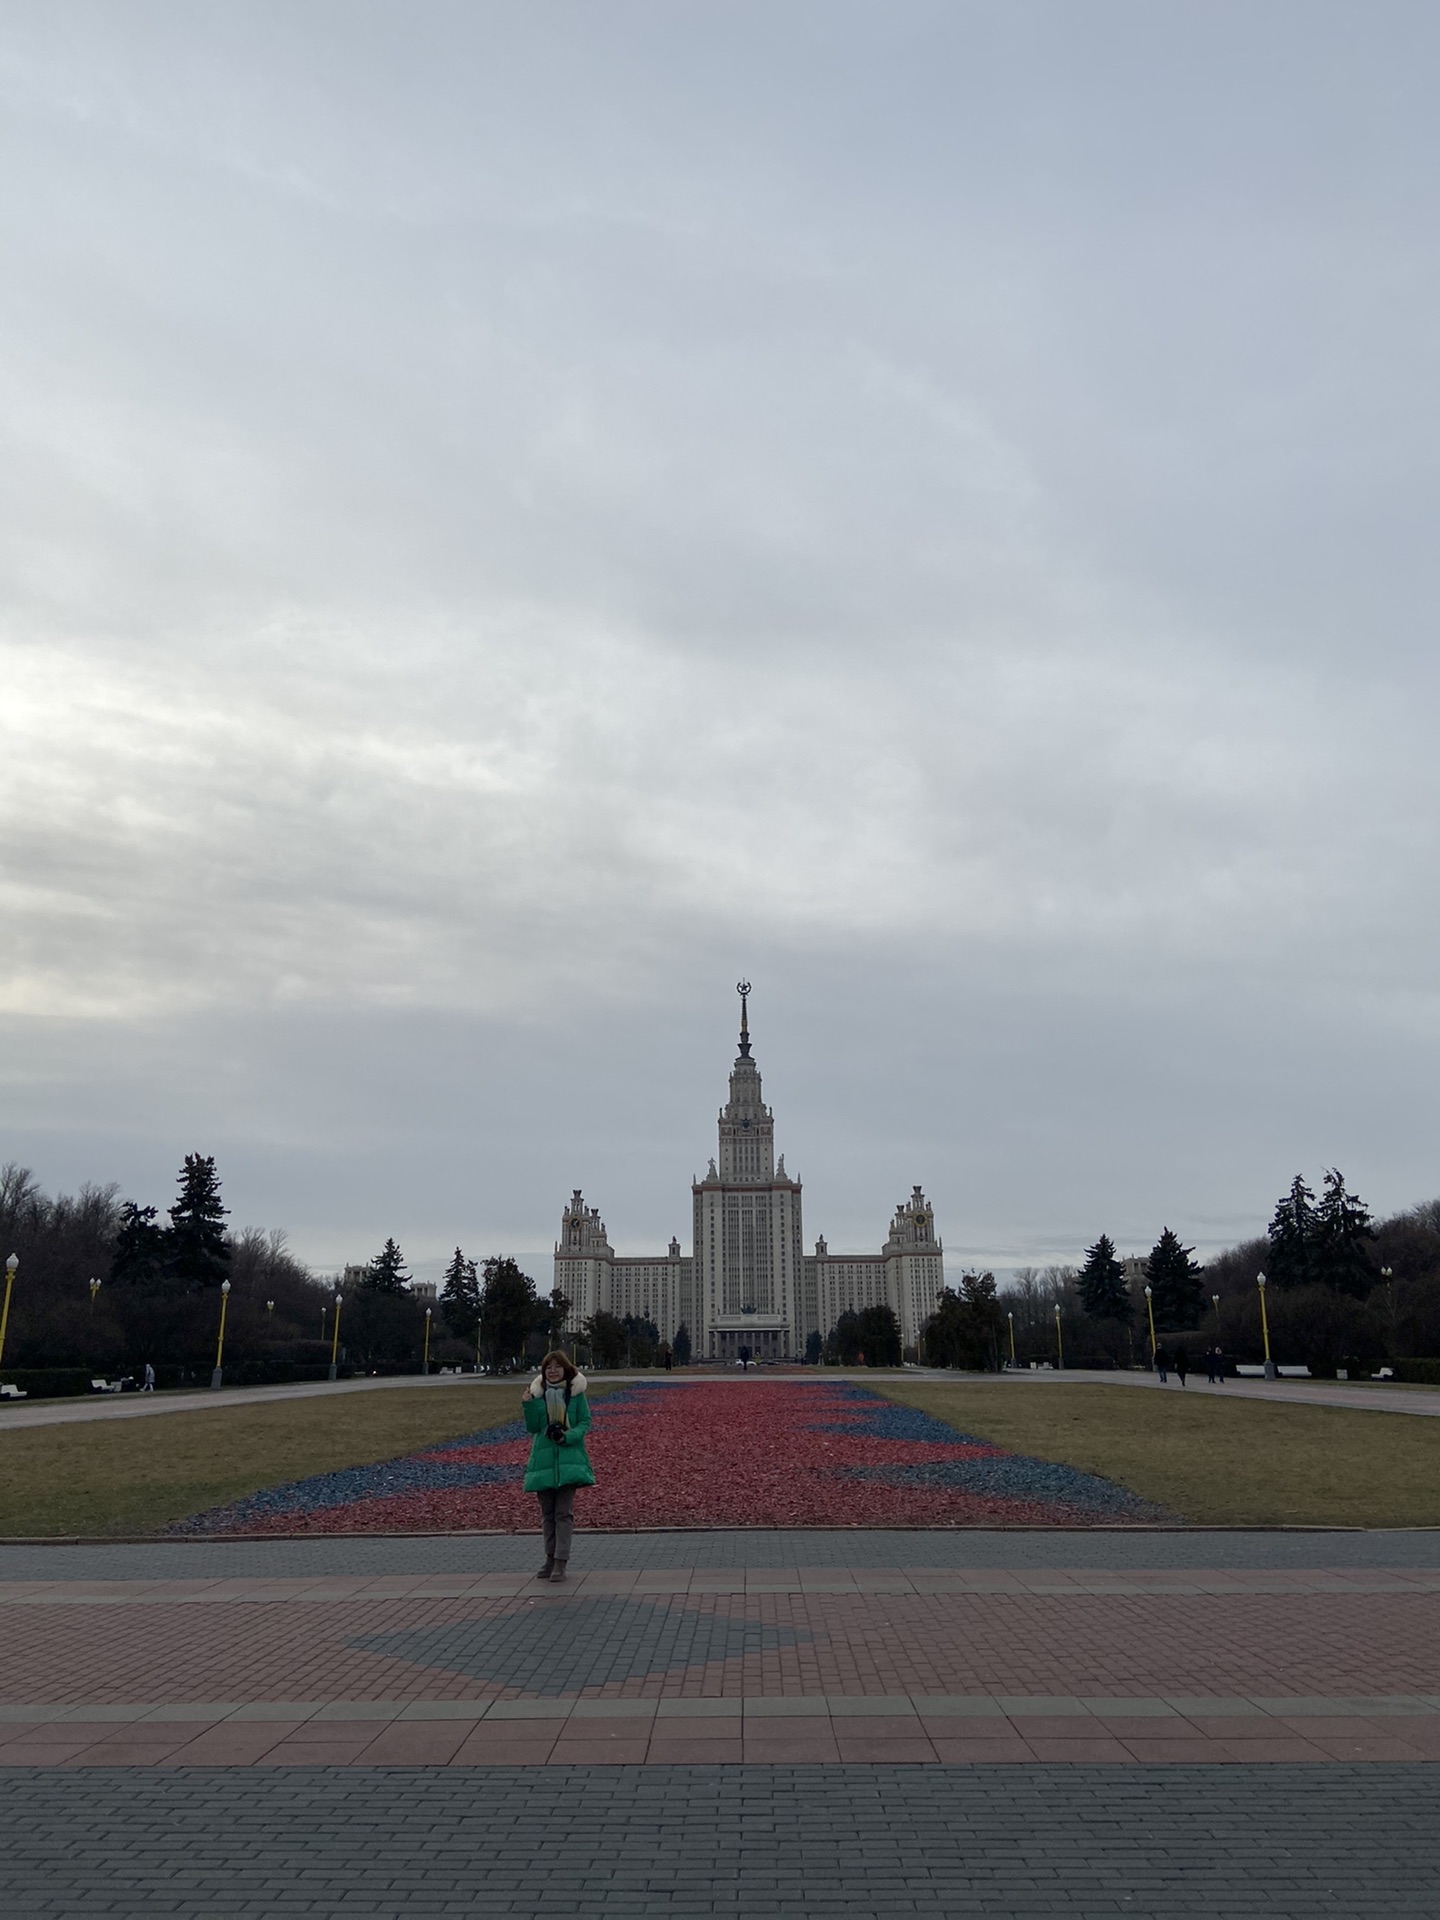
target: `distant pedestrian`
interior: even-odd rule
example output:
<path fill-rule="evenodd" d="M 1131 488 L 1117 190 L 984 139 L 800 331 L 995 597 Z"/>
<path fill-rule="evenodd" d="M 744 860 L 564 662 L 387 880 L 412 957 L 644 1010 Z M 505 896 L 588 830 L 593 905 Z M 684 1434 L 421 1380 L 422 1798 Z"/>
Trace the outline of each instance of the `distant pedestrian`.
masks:
<path fill-rule="evenodd" d="M 1185 1348 L 1181 1347 L 1176 1350 L 1175 1361 L 1175 1372 L 1183 1389 L 1186 1383 L 1188 1368 L 1188 1354 Z"/>
<path fill-rule="evenodd" d="M 149 1393 L 155 1391 L 155 1372 L 152 1364 L 147 1361 L 144 1366 L 142 1391 Z"/>
<path fill-rule="evenodd" d="M 1210 1384 L 1224 1384 L 1225 1375 L 1223 1353 L 1217 1344 L 1207 1351 L 1207 1379 Z"/>
<path fill-rule="evenodd" d="M 575 1489 L 596 1484 L 583 1438 L 590 1425 L 586 1379 L 563 1352 L 552 1351 L 544 1356 L 541 1367 L 525 1393 L 522 1404 L 527 1429 L 534 1435 L 523 1488 L 539 1495 L 546 1561 L 535 1577 L 555 1583 L 565 1581 L 572 1542 Z"/>
<path fill-rule="evenodd" d="M 1154 1365 L 1161 1383 L 1166 1383 L 1171 1362 L 1167 1348 L 1157 1346 L 1154 1353 Z"/>

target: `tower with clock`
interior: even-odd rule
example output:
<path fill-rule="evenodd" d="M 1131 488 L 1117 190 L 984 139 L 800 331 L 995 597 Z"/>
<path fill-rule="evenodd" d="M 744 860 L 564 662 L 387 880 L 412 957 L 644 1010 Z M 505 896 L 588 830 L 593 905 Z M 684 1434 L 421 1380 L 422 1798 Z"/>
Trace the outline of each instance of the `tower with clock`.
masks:
<path fill-rule="evenodd" d="M 822 1237 L 809 1255 L 803 1247 L 801 1183 L 787 1174 L 783 1154 L 776 1159 L 773 1112 L 764 1103 L 760 1072 L 752 1053 L 748 1018 L 749 982 L 742 979 L 739 1049 L 730 1074 L 728 1099 L 718 1116 L 718 1150 L 703 1178 L 692 1181 L 692 1254 L 684 1256 L 674 1238 L 666 1255 L 632 1257 L 615 1254 L 598 1210 L 587 1206 L 578 1188 L 565 1208 L 555 1254 L 555 1287 L 571 1301 L 572 1331 L 597 1310 L 649 1319 L 668 1343 L 684 1325 L 696 1359 L 780 1359 L 800 1357 L 812 1332 L 829 1333 L 843 1311 L 887 1303 L 897 1315 L 905 1348 L 914 1348 L 943 1288 L 943 1251 L 928 1202 L 919 1186 L 896 1209 L 886 1246 L 877 1254 L 832 1254 Z"/>

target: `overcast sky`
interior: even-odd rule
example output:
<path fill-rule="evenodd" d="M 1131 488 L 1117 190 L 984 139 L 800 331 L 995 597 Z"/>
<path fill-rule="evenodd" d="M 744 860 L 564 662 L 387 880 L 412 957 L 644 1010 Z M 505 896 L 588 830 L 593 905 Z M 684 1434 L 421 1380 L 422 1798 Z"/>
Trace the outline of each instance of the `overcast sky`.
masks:
<path fill-rule="evenodd" d="M 683 1239 L 735 1046 L 737 977 L 752 978 L 755 1048 L 811 1239 L 878 1248 L 896 1199 L 923 1182 L 954 1265 L 1071 1259 L 1101 1231 L 1144 1251 L 1167 1223 L 1207 1251 L 1259 1230 L 1292 1174 L 1336 1164 L 1381 1212 L 1440 1193 L 1437 824 L 1438 13 L 1392 0 L 713 2 L 8 0 L 0 12 L 0 593 L 3 597 L 0 1147 L 54 1189 L 92 1178 L 164 1205 L 186 1150 L 214 1152 L 237 1223 L 280 1226 L 319 1265 L 366 1257 L 391 1233 L 425 1273 L 454 1245 L 543 1261 L 577 1184 L 627 1252 Z"/>

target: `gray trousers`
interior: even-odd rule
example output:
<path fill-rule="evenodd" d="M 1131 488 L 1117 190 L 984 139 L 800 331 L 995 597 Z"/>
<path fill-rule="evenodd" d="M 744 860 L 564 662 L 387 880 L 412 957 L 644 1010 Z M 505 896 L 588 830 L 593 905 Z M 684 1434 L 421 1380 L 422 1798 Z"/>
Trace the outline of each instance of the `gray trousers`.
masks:
<path fill-rule="evenodd" d="M 573 1528 L 573 1516 L 576 1486 L 570 1485 L 540 1490 L 538 1494 L 543 1523 L 545 1551 L 547 1558 L 562 1562 L 568 1560 L 571 1548 Z"/>

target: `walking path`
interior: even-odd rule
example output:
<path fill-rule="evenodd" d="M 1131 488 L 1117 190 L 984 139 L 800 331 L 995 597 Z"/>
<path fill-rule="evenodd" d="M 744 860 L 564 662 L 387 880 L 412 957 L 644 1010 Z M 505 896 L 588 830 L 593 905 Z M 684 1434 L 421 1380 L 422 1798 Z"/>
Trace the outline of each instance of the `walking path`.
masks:
<path fill-rule="evenodd" d="M 1269 1913 L 1431 1913 L 1440 1857 L 1434 1808 L 1440 1745 L 1440 1533 L 858 1532 L 578 1534 L 573 1577 L 561 1588 L 533 1580 L 534 1539 L 474 1535 L 0 1548 L 0 1806 L 7 1912 L 269 1919 L 294 1907 L 321 1919 L 582 1912 L 650 1920 L 677 1913 L 812 1920 L 953 1915 Z"/>
<path fill-rule="evenodd" d="M 1262 1379 L 1233 1379 L 1213 1388 L 1192 1374 L 1184 1389 L 1173 1376 L 1167 1385 L 1145 1371 L 1029 1370 L 1003 1374 L 950 1374 L 917 1368 L 894 1374 L 881 1370 L 806 1369 L 804 1378 L 875 1385 L 887 1380 L 955 1382 L 1001 1391 L 1048 1385 L 1093 1384 L 1353 1408 L 1433 1417 L 1440 1416 L 1440 1390 L 1386 1383 L 1354 1384 L 1326 1381 L 1266 1381 Z M 92 1420 L 124 1419 L 361 1392 L 495 1386 L 494 1377 L 473 1375 L 412 1375 L 185 1392 L 65 1398 L 35 1403 L 0 1402 L 0 1431 Z M 674 1385 L 725 1383 L 740 1388 L 786 1377 L 778 1368 L 750 1372 L 592 1373 L 597 1383 L 663 1382 Z"/>

